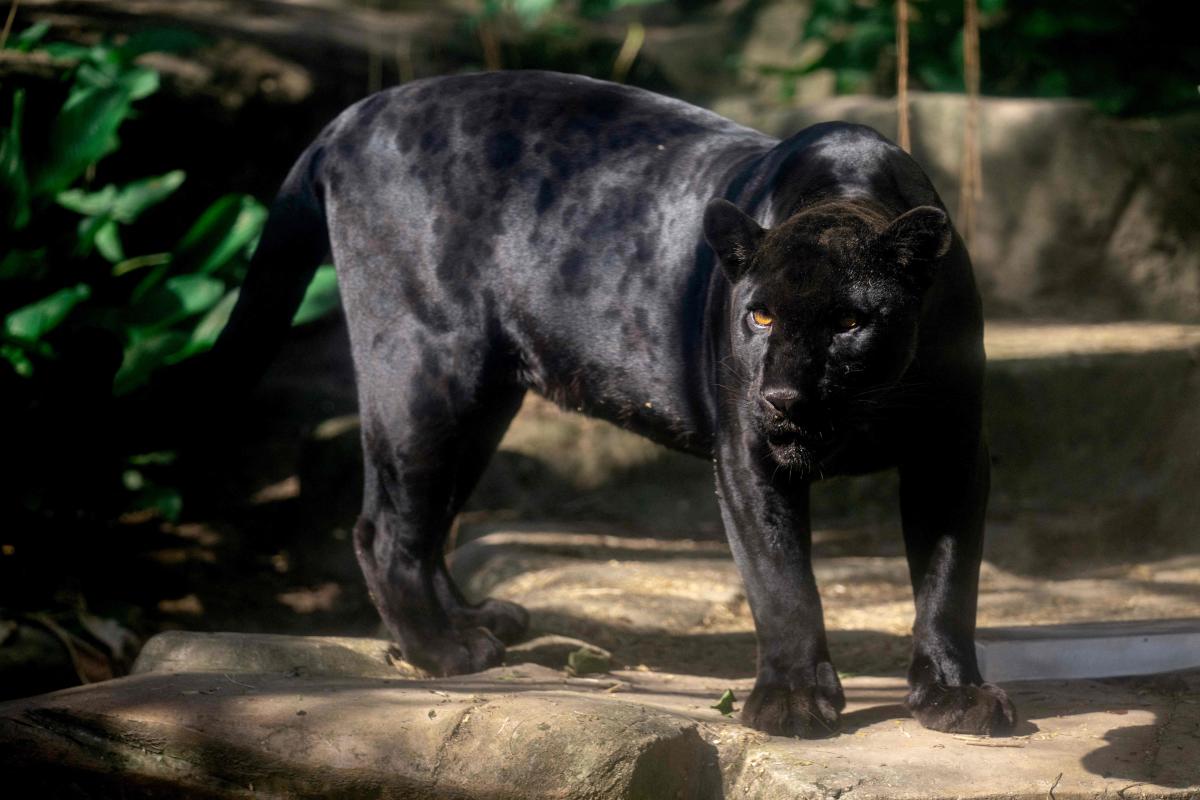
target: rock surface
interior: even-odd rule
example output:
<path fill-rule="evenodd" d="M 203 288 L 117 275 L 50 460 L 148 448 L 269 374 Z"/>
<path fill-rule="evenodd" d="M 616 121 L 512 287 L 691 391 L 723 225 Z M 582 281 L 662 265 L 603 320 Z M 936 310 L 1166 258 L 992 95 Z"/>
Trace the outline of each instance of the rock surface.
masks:
<path fill-rule="evenodd" d="M 344 637 L 302 637 L 256 633 L 249 641 L 245 635 L 233 633 L 195 633 L 179 631 L 168 631 L 157 635 L 146 643 L 131 669 L 134 674 L 153 672 L 239 672 L 317 677 L 353 675 L 360 677 L 393 678 L 404 671 L 413 676 L 418 673 L 395 657 L 389 642 L 381 640 Z"/>
<path fill-rule="evenodd" d="M 1053 786 L 1059 799 L 1121 793 L 1128 798 L 1193 797 L 1200 788 L 1200 746 L 1192 733 L 1200 722 L 1200 675 L 1136 681 L 1028 683 L 1008 687 L 1026 718 L 1012 739 L 985 739 L 933 733 L 920 728 L 902 709 L 903 680 L 889 677 L 849 677 L 845 681 L 848 703 L 839 737 L 813 742 L 770 737 L 747 729 L 709 707 L 727 687 L 744 700 L 751 681 L 621 670 L 599 679 L 575 679 L 544 667 L 523 664 L 460 678 L 435 680 L 289 676 L 257 673 L 149 673 L 0 705 L 0 759 L 8 784 L 57 792 L 70 784 L 81 797 L 102 797 L 120 789 L 127 798 L 186 792 L 193 796 L 500 798 L 773 798 L 882 797 L 1044 798 Z"/>
<path fill-rule="evenodd" d="M 1013 738 L 996 739 L 944 735 L 921 729 L 902 708 L 911 606 L 906 573 L 900 558 L 828 558 L 817 562 L 835 659 L 842 670 L 848 703 L 839 735 L 819 741 L 790 740 L 750 731 L 711 707 L 730 688 L 739 707 L 752 686 L 754 638 L 737 576 L 718 544 L 508 532 L 478 540 L 459 550 L 454 567 L 471 593 L 488 592 L 527 603 L 537 638 L 510 650 L 510 664 L 470 676 L 435 680 L 402 671 L 382 640 L 171 632 L 151 641 L 131 677 L 0 704 L 0 762 L 7 784 L 51 795 L 106 796 L 498 798 L 838 798 L 1031 798 L 1057 797 L 1186 798 L 1200 791 L 1200 671 L 1134 679 L 1026 682 L 1007 685 L 1024 719 Z M 1144 565 L 1141 573 L 1043 583 L 985 567 L 980 618 L 1007 623 L 1121 616 L 1170 616 L 1188 613 L 1200 600 L 1200 562 L 1181 556 L 1170 564 Z M 611 645 L 614 661 L 634 668 L 575 678 L 562 669 L 571 651 L 591 644 Z"/>

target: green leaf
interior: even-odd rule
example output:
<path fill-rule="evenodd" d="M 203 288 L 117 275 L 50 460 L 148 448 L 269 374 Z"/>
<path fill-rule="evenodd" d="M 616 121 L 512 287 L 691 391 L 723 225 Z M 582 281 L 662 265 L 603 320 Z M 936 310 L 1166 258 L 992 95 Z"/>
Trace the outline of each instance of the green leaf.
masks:
<path fill-rule="evenodd" d="M 185 180 L 186 174 L 183 170 L 174 170 L 162 175 L 137 180 L 125 185 L 120 191 L 113 212 L 114 217 L 119 221 L 126 224 L 132 223 L 147 209 L 161 202 L 174 193 Z"/>
<path fill-rule="evenodd" d="M 162 517 L 171 522 L 177 522 L 182 512 L 182 497 L 180 492 L 174 488 L 150 484 L 139 492 L 131 505 L 139 510 L 149 508 L 157 510 Z"/>
<path fill-rule="evenodd" d="M 4 320 L 4 333 L 13 339 L 29 342 L 36 342 L 60 324 L 75 306 L 87 299 L 90 295 L 90 288 L 84 284 L 79 284 L 74 287 L 64 288 L 34 303 L 25 306 L 9 313 Z"/>
<path fill-rule="evenodd" d="M 182 275 L 168 279 L 164 287 L 174 294 L 181 302 L 184 314 L 188 316 L 208 310 L 223 298 L 225 291 L 225 284 L 220 280 L 209 276 L 199 275 Z"/>
<path fill-rule="evenodd" d="M 608 672 L 612 667 L 610 656 L 606 653 L 590 647 L 582 647 L 568 655 L 568 670 L 577 675 Z"/>
<path fill-rule="evenodd" d="M 723 716 L 730 716 L 734 710 L 734 703 L 736 699 L 732 690 L 728 688 L 715 704 L 709 707 L 718 710 Z"/>
<path fill-rule="evenodd" d="M 0 357 L 9 362 L 15 372 L 19 375 L 26 378 L 31 376 L 33 372 L 33 365 L 23 349 L 13 344 L 0 344 Z"/>
<path fill-rule="evenodd" d="M 183 332 L 167 330 L 136 338 L 126 347 L 121 366 L 114 377 L 113 392 L 118 396 L 126 394 L 146 382 L 150 374 L 167 363 L 167 359 L 187 343 L 188 337 Z"/>
<path fill-rule="evenodd" d="M 81 219 L 76 228 L 76 241 L 73 253 L 78 257 L 85 257 L 90 254 L 95 244 L 96 237 L 101 229 L 111 221 L 107 215 L 102 214 L 95 216 L 85 217 Z"/>
<path fill-rule="evenodd" d="M 302 325 L 320 318 L 337 309 L 340 303 L 336 273 L 333 265 L 323 265 L 317 270 L 293 319 L 292 325 Z"/>
<path fill-rule="evenodd" d="M 171 357 L 170 363 L 177 363 L 211 349 L 227 323 L 240 293 L 240 289 L 233 289 L 226 294 L 199 322 L 192 331 L 187 345 Z"/>
<path fill-rule="evenodd" d="M 56 195 L 72 184 L 88 167 L 115 149 L 117 145 L 116 132 L 131 110 L 131 99 L 128 89 L 117 86 L 105 88 L 97 87 L 88 88 L 72 96 L 60 111 L 51 130 L 46 160 L 33 183 L 33 194 L 38 195 Z"/>
<path fill-rule="evenodd" d="M 12 123 L 0 136 L 0 200 L 3 204 L 0 214 L 0 225 L 11 230 L 21 230 L 28 224 L 30 217 L 30 190 L 22 153 L 21 136 L 25 96 L 25 89 L 18 89 L 12 95 Z"/>
<path fill-rule="evenodd" d="M 167 522 L 179 522 L 179 517 L 184 510 L 184 495 L 180 494 L 179 490 L 168 486 L 148 486 L 140 495 L 140 503 L 157 510 Z"/>
<path fill-rule="evenodd" d="M 206 210 L 182 239 L 175 253 L 176 261 L 185 271 L 212 272 L 222 267 L 257 235 L 266 219 L 267 210 L 249 195 L 230 194 L 219 199 Z"/>
<path fill-rule="evenodd" d="M 131 69 L 127 69 L 120 74 L 118 81 L 123 87 L 127 89 L 132 100 L 142 99 L 156 92 L 160 85 L 159 74 L 155 70 L 144 67 L 136 67 Z"/>
<path fill-rule="evenodd" d="M 86 216 L 111 215 L 118 196 L 118 191 L 116 185 L 108 185 L 99 191 L 93 192 L 86 192 L 81 189 L 70 189 L 59 193 L 55 199 L 58 204 L 67 209 Z"/>
<path fill-rule="evenodd" d="M 24 30 L 7 45 L 7 49 L 13 49 L 22 52 L 28 52 L 40 41 L 51 28 L 51 23 L 43 21 L 32 25 Z"/>
<path fill-rule="evenodd" d="M 56 201 L 60 206 L 87 216 L 106 214 L 122 224 L 132 223 L 147 209 L 163 201 L 179 188 L 185 178 L 184 170 L 176 170 L 162 175 L 145 178 L 131 182 L 120 188 L 111 184 L 96 192 L 86 192 L 79 188 L 66 190 L 57 194 Z"/>
<path fill-rule="evenodd" d="M 220 301 L 225 292 L 225 284 L 217 278 L 198 274 L 176 275 L 168 279 L 163 286 L 151 292 L 131 310 L 125 321 L 134 326 L 154 330 L 161 330 L 191 316 L 208 310 Z"/>
<path fill-rule="evenodd" d="M 125 261 L 124 251 L 116 221 L 110 220 L 96 230 L 94 241 L 96 248 L 105 259 L 114 264 Z"/>
<path fill-rule="evenodd" d="M 89 51 L 75 72 L 74 79 L 75 83 L 68 98 L 68 102 L 82 94 L 85 90 L 98 88 L 106 89 L 118 86 L 121 73 L 120 66 L 105 59 L 96 57 L 93 51 Z"/>

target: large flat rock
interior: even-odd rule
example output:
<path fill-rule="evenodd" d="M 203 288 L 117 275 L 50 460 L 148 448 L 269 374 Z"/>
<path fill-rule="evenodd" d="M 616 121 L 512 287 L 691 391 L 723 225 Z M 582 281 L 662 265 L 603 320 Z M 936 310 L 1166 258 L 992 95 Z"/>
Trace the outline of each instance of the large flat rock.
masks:
<path fill-rule="evenodd" d="M 772 737 L 745 728 L 709 707 L 727 687 L 743 700 L 751 682 L 628 670 L 585 680 L 532 664 L 450 679 L 311 677 L 255 673 L 147 673 L 0 705 L 0 761 L 7 785 L 81 797 L 122 796 L 496 798 L 840 798 L 1043 798 L 1120 797 L 1135 798 L 1192 798 L 1200 789 L 1199 674 L 1135 681 L 1024 683 L 1008 687 L 1026 718 L 1013 738 L 989 739 L 939 734 L 921 729 L 900 706 L 905 691 L 901 678 L 853 676 L 845 680 L 848 703 L 840 736 L 814 742 Z"/>
<path fill-rule="evenodd" d="M 839 735 L 814 742 L 773 737 L 747 729 L 711 707 L 730 688 L 739 708 L 753 685 L 754 633 L 737 574 L 720 544 L 650 541 L 598 535 L 508 532 L 479 539 L 457 551 L 453 566 L 467 592 L 508 597 L 532 611 L 532 641 L 510 648 L 508 664 L 471 676 L 431 680 L 396 660 L 387 642 L 369 639 L 171 632 L 149 642 L 131 677 L 0 704 L 0 764 L 6 784 L 49 796 L 199 797 L 606 798 L 1048 798 L 1186 798 L 1200 794 L 1200 671 L 1136 678 L 1006 682 L 1023 718 L 1015 737 L 992 739 L 937 734 L 918 727 L 901 706 L 913 606 L 902 558 L 828 558 L 817 562 L 834 656 L 849 700 Z M 979 612 L 984 625 L 1184 616 L 1200 605 L 1200 560 L 1181 557 L 1120 573 L 1041 583 L 985 564 Z M 611 649 L 612 671 L 578 677 L 565 669 L 571 651 L 587 643 Z"/>
<path fill-rule="evenodd" d="M 384 797 L 702 797 L 704 786 L 715 787 L 716 758 L 691 719 L 636 703 L 614 703 L 601 692 L 570 691 L 559 674 L 537 666 L 491 672 L 456 681 L 413 681 L 360 678 L 309 678 L 257 673 L 147 673 L 0 707 L 0 762 L 9 774 L 51 790 L 62 785 L 65 772 L 92 797 L 121 787 L 127 796 L 152 794 L 169 784 L 179 791 L 227 796 Z"/>

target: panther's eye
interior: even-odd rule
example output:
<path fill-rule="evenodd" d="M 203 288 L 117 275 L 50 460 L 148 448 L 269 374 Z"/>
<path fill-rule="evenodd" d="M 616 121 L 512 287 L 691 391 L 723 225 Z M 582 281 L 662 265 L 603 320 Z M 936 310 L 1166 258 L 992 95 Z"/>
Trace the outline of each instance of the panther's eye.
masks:
<path fill-rule="evenodd" d="M 861 323 L 858 317 L 852 313 L 844 313 L 837 318 L 836 324 L 838 329 L 843 332 L 848 332 L 859 328 Z"/>
<path fill-rule="evenodd" d="M 768 313 L 760 309 L 753 309 L 750 314 L 751 321 L 757 328 L 768 328 L 773 324 L 774 318 Z"/>

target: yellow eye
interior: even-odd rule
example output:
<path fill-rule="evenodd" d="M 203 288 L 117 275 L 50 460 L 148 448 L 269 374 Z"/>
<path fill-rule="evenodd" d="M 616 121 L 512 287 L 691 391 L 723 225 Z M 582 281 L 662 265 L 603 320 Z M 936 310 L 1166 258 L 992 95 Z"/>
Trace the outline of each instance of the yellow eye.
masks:
<path fill-rule="evenodd" d="M 774 321 L 774 318 L 766 312 L 759 309 L 756 309 L 751 312 L 751 318 L 754 324 L 759 327 L 768 327 L 772 325 Z"/>
<path fill-rule="evenodd" d="M 858 328 L 860 324 L 857 318 L 854 315 L 846 314 L 838 319 L 838 326 L 841 331 L 849 331 Z"/>

